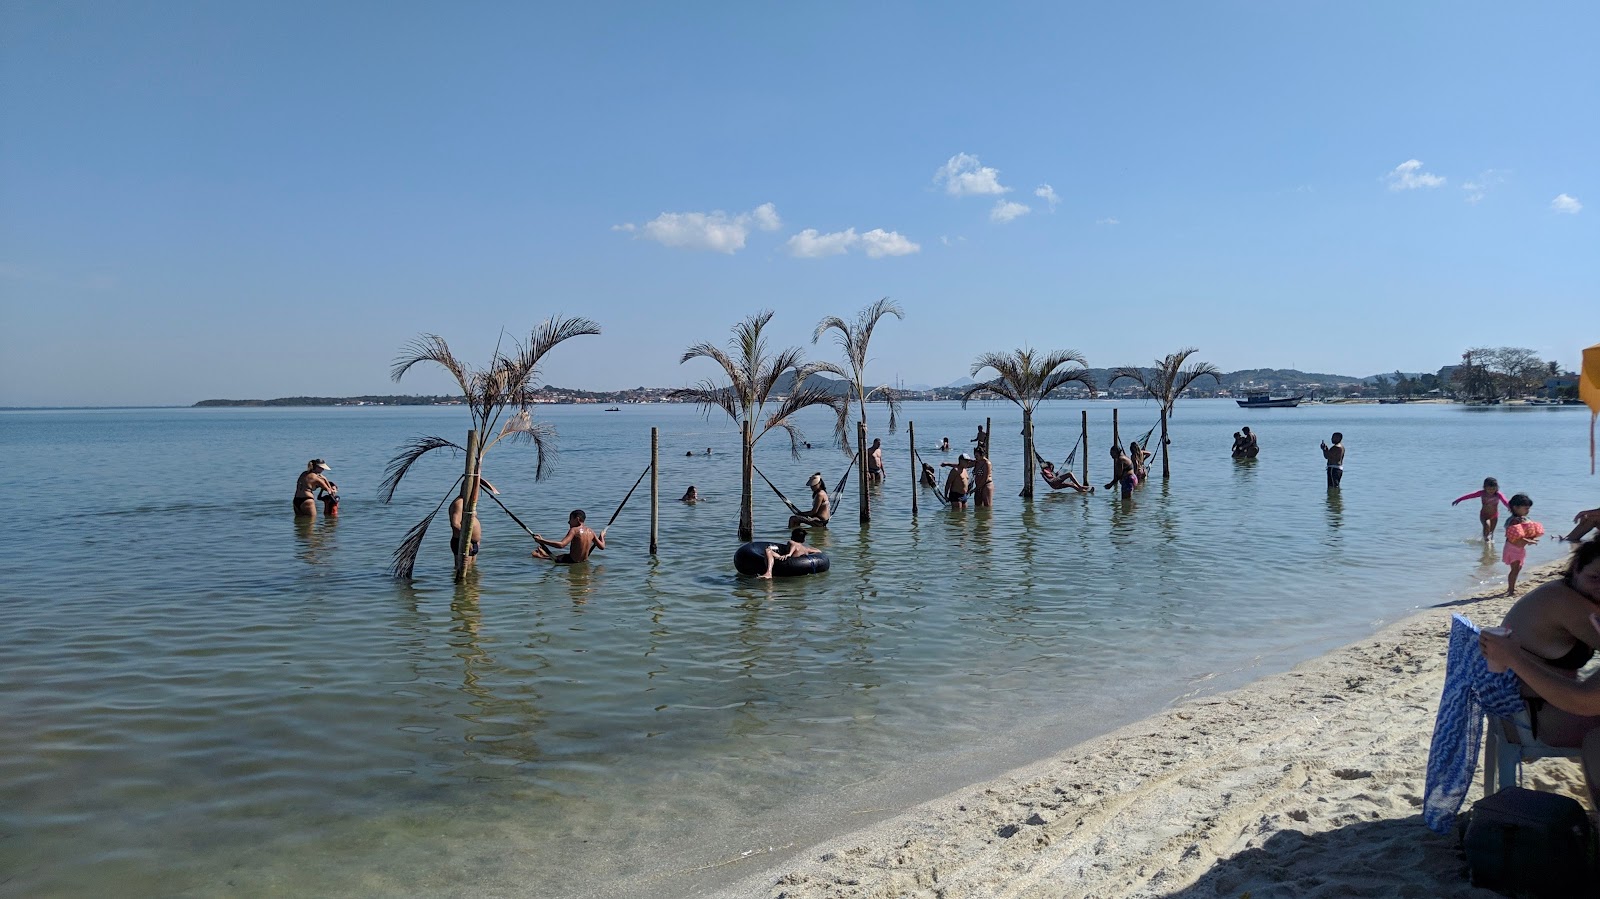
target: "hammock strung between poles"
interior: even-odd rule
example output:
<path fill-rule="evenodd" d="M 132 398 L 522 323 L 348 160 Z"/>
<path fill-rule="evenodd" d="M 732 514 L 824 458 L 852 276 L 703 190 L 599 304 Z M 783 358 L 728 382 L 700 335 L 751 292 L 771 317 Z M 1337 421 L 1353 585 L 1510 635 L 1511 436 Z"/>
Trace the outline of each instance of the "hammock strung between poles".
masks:
<path fill-rule="evenodd" d="M 784 504 L 796 515 L 807 514 L 785 496 L 760 469 L 752 463 L 752 468 L 773 491 Z"/>
<path fill-rule="evenodd" d="M 837 512 L 841 502 L 845 497 L 843 490 L 850 472 L 860 457 L 859 449 L 853 454 L 851 459 L 837 483 L 834 492 L 835 501 L 831 512 Z"/>
<path fill-rule="evenodd" d="M 935 496 L 943 505 L 949 505 L 949 500 L 937 484 L 937 478 L 936 483 L 932 488 Z M 913 448 L 912 452 L 915 458 L 920 465 L 927 465 L 926 461 L 921 457 L 920 453 Z"/>
<path fill-rule="evenodd" d="M 648 464 L 633 486 L 628 492 L 602 530 L 609 528 L 615 521 L 626 504 L 650 470 Z M 529 527 L 493 493 L 489 492 L 484 494 L 494 501 L 509 517 L 531 537 L 535 536 Z"/>
<path fill-rule="evenodd" d="M 1080 432 L 1077 440 L 1063 463 L 1063 470 L 1069 470 L 1074 466 L 1077 454 L 1083 439 L 1083 434 Z M 1042 463 L 1049 461 L 1037 450 L 1037 444 L 1034 445 L 1034 455 L 1037 462 Z"/>

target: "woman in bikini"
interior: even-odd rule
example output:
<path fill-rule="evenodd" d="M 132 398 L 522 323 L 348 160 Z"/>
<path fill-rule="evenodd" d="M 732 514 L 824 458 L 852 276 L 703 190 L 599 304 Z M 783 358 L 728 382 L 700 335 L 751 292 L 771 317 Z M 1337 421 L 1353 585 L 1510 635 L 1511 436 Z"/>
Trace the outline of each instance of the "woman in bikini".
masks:
<path fill-rule="evenodd" d="M 1592 541 L 1575 547 L 1562 580 L 1547 582 L 1516 600 L 1502 622 L 1510 635 L 1480 634 L 1480 646 L 1489 661 L 1512 669 L 1522 681 L 1537 738 L 1550 746 L 1583 748 L 1584 765 L 1592 797 L 1599 799 L 1600 777 L 1600 676 L 1578 681 L 1577 673 L 1600 647 L 1600 625 L 1595 618 L 1600 609 L 1600 542 Z"/>
<path fill-rule="evenodd" d="M 957 469 L 972 469 L 972 497 L 975 507 L 992 507 L 994 489 L 992 475 L 992 465 L 988 459 L 986 450 L 982 445 L 974 451 L 974 458 L 968 459 L 963 456 L 956 464 Z"/>
<path fill-rule="evenodd" d="M 1094 488 L 1085 486 L 1078 481 L 1071 471 L 1064 471 L 1058 474 L 1050 461 L 1040 462 L 1040 471 L 1042 479 L 1053 489 L 1071 489 L 1080 493 L 1092 493 Z"/>
<path fill-rule="evenodd" d="M 331 468 L 321 459 L 312 459 L 307 464 L 306 470 L 299 475 L 295 489 L 292 505 L 296 517 L 316 517 L 316 491 L 321 490 L 330 494 L 337 494 L 337 488 L 335 484 L 322 475 Z"/>

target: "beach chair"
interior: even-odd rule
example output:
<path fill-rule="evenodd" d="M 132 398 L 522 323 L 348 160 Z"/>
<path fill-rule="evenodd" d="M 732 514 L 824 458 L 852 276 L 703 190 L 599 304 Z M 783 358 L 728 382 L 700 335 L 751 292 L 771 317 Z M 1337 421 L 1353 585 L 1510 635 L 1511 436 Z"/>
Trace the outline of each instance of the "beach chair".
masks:
<path fill-rule="evenodd" d="M 1484 796 L 1494 795 L 1501 788 L 1518 784 L 1521 764 L 1525 761 L 1542 758 L 1577 758 L 1582 752 L 1578 747 L 1554 747 L 1536 740 L 1533 735 L 1530 715 L 1525 706 L 1522 711 L 1511 717 L 1489 715 L 1485 727 L 1484 750 Z"/>

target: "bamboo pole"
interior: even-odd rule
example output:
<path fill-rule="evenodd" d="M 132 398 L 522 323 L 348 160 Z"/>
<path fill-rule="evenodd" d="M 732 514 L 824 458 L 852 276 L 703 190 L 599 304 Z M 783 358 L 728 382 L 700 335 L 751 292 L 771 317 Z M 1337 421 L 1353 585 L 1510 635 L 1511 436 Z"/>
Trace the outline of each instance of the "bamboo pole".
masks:
<path fill-rule="evenodd" d="M 459 497 L 463 503 L 454 562 L 454 582 L 459 583 L 464 580 L 467 561 L 470 557 L 471 536 L 475 519 L 478 480 L 476 473 L 479 437 L 477 430 L 468 430 L 465 468 Z"/>
<path fill-rule="evenodd" d="M 753 540 L 753 512 L 752 508 L 753 494 L 752 472 L 753 468 L 753 454 L 751 442 L 751 423 L 747 420 L 741 422 L 742 478 L 742 488 L 739 530 L 739 539 L 746 542 Z"/>
<path fill-rule="evenodd" d="M 860 464 L 858 468 L 859 502 L 859 520 L 861 524 L 868 524 L 871 518 L 869 505 L 867 473 L 868 465 L 867 426 L 864 421 L 860 421 L 857 428 L 858 446 L 860 453 Z"/>
<path fill-rule="evenodd" d="M 1083 457 L 1082 458 L 1082 479 L 1081 483 L 1085 485 L 1089 485 L 1089 450 L 1088 439 L 1087 410 L 1082 410 L 1081 436 Z"/>
<path fill-rule="evenodd" d="M 658 427 L 651 427 L 651 464 L 650 485 L 651 501 L 649 547 L 649 555 L 656 556 L 658 548 L 659 510 L 659 431 Z"/>
<path fill-rule="evenodd" d="M 915 438 L 914 421 L 908 421 L 908 437 L 910 445 L 910 458 L 912 511 L 914 517 L 918 514 L 918 495 L 920 491 L 920 472 L 917 465 L 917 457 L 915 447 Z"/>
<path fill-rule="evenodd" d="M 1160 415 L 1161 447 L 1162 454 L 1163 480 L 1170 479 L 1170 467 L 1169 463 L 1170 449 L 1168 442 L 1168 426 L 1166 409 L 1162 408 Z"/>

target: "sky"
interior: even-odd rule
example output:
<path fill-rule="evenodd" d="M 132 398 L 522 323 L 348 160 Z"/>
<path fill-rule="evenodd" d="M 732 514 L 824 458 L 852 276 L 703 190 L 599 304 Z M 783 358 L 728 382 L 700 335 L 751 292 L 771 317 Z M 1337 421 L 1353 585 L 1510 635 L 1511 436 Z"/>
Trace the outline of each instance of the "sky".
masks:
<path fill-rule="evenodd" d="M 1093 367 L 1141 364 L 1189 345 L 1224 370 L 1270 367 L 1356 375 L 1438 369 L 1475 345 L 1522 345 L 1574 369 L 1582 346 L 1600 342 L 1600 11 L 1596 3 L 1374 2 L 617 4 L 208 2 L 0 2 L 0 406 L 186 404 L 205 398 L 452 392 L 444 374 L 417 368 L 395 385 L 389 363 L 416 334 L 437 333 L 473 363 L 550 316 L 588 316 L 604 333 L 564 343 L 545 358 L 546 383 L 597 390 L 692 384 L 715 374 L 709 361 L 678 362 L 690 344 L 725 341 L 741 318 L 771 308 L 773 345 L 837 360 L 832 343 L 811 344 L 815 323 L 891 296 L 906 316 L 882 323 L 871 344 L 870 380 L 941 385 L 965 376 L 980 353 L 1026 348 L 1079 351 Z"/>

